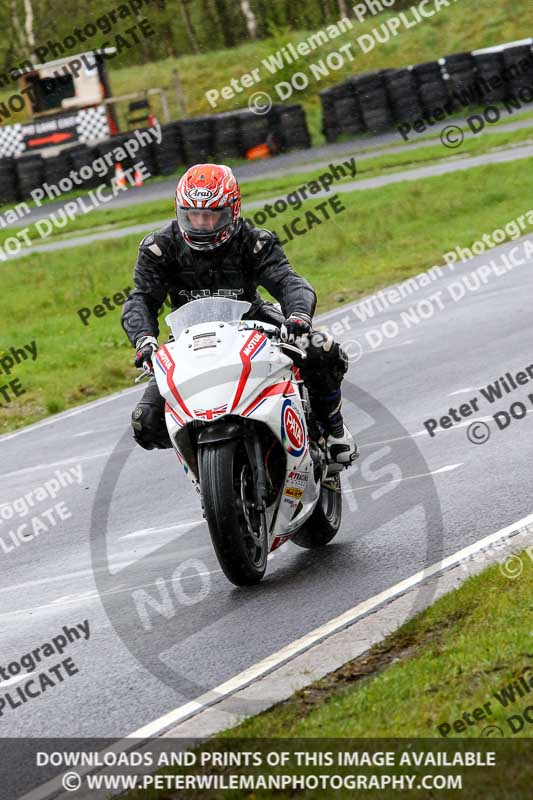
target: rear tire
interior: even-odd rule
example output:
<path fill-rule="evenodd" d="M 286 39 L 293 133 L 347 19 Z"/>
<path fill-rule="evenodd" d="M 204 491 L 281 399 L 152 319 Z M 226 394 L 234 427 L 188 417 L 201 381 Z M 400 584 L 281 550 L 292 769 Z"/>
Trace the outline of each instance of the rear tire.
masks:
<path fill-rule="evenodd" d="M 244 440 L 238 439 L 207 445 L 200 450 L 199 467 L 205 515 L 216 554 L 221 567 L 228 580 L 238 586 L 257 584 L 261 580 L 266 570 L 268 551 L 268 535 L 264 516 L 251 507 L 255 500 L 255 489 L 253 473 Z"/>
<path fill-rule="evenodd" d="M 325 546 L 334 538 L 338 531 L 342 520 L 342 500 L 340 474 L 339 473 L 323 481 L 320 497 L 316 507 L 311 516 L 291 539 L 297 545 L 307 549 L 311 549 Z"/>

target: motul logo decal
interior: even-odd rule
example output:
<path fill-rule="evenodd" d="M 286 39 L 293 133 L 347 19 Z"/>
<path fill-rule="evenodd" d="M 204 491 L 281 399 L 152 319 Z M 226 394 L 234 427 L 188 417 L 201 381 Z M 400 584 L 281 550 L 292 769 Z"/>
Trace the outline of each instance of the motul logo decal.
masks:
<path fill-rule="evenodd" d="M 161 361 L 168 371 L 173 365 L 173 363 L 170 357 L 165 350 L 160 350 L 158 354 Z"/>
<path fill-rule="evenodd" d="M 242 351 L 243 355 L 249 357 L 253 352 L 258 344 L 263 340 L 263 334 L 259 333 L 255 333 L 243 349 Z"/>

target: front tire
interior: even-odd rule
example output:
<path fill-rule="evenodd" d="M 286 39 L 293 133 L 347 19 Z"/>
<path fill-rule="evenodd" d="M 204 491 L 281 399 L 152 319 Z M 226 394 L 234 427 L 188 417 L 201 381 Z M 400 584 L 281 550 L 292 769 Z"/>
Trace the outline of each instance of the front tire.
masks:
<path fill-rule="evenodd" d="M 244 442 L 241 438 L 204 445 L 200 450 L 199 467 L 205 515 L 216 554 L 221 567 L 228 580 L 238 586 L 257 584 L 261 580 L 266 570 L 268 551 L 268 536 L 264 514 L 255 509 L 255 484 L 254 471 Z"/>
<path fill-rule="evenodd" d="M 291 539 L 298 546 L 308 549 L 323 547 L 333 539 L 339 530 L 342 518 L 342 500 L 340 472 L 324 481 L 321 487 L 321 493 L 317 504 L 311 516 Z"/>

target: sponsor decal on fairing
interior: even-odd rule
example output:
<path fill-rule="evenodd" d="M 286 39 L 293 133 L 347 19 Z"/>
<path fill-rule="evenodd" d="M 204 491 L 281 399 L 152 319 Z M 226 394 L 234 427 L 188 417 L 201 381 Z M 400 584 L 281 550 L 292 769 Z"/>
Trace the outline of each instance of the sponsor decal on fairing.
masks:
<path fill-rule="evenodd" d="M 290 399 L 286 399 L 282 407 L 281 418 L 281 431 L 282 441 L 285 443 L 288 453 L 296 457 L 301 456 L 305 450 L 306 444 L 306 438 L 305 427 Z"/>

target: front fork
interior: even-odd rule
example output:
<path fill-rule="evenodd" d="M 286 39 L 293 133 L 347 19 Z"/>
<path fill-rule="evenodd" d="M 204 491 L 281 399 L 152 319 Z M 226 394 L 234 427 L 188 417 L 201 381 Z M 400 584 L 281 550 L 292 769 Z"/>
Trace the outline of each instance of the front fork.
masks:
<path fill-rule="evenodd" d="M 308 389 L 302 381 L 298 387 L 299 389 L 306 421 L 309 440 L 310 454 L 313 464 L 315 482 L 320 482 L 326 478 L 327 474 L 326 451 L 326 444 L 321 426 L 315 418 L 311 405 Z"/>
<path fill-rule="evenodd" d="M 250 464 L 254 466 L 255 506 L 255 510 L 263 515 L 266 510 L 266 503 L 267 481 L 263 453 L 259 437 L 256 433 L 253 437 L 252 443 L 249 438 L 245 438 L 245 444 Z"/>

